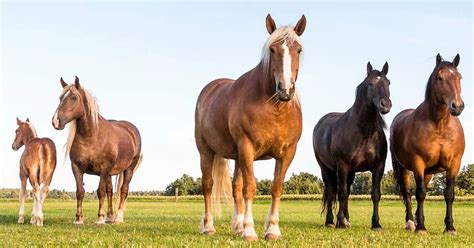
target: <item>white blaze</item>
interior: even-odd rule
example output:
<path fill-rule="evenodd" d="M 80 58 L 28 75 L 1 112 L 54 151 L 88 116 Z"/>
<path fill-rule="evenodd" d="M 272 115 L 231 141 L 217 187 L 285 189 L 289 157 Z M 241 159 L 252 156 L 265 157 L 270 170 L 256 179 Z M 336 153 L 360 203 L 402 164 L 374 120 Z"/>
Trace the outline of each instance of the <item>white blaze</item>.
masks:
<path fill-rule="evenodd" d="M 282 60 L 283 66 L 283 82 L 282 82 L 286 93 L 288 94 L 290 90 L 291 86 L 291 78 L 292 74 L 291 69 L 291 57 L 289 52 L 289 48 L 286 42 L 286 41 L 282 44 L 283 54 Z"/>

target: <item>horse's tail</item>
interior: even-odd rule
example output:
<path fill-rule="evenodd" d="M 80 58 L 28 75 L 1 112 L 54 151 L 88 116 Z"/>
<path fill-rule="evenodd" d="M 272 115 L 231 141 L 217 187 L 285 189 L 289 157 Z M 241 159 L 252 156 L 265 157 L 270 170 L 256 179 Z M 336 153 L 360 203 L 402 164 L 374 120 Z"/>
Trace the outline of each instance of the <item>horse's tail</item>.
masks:
<path fill-rule="evenodd" d="M 215 154 L 213 162 L 212 174 L 213 184 L 211 197 L 212 199 L 213 210 L 216 215 L 220 217 L 221 211 L 221 200 L 224 200 L 226 202 L 230 201 L 232 194 L 232 184 L 230 175 L 229 170 L 229 161 L 216 155 Z"/>
<path fill-rule="evenodd" d="M 402 179 L 403 181 L 402 174 L 402 170 L 401 166 L 396 159 L 394 155 L 394 153 L 392 153 L 392 160 L 393 174 L 393 178 L 395 182 L 395 188 L 397 193 L 401 196 L 402 192 L 401 191 Z"/>
<path fill-rule="evenodd" d="M 124 172 L 121 172 L 118 177 L 118 182 L 115 184 L 117 184 L 116 189 L 116 203 L 117 209 L 120 203 L 121 192 L 121 188 L 123 184 L 124 178 Z M 142 161 L 143 157 L 143 155 L 144 154 L 140 153 L 140 156 L 135 167 L 133 171 L 133 175 L 134 174 L 140 165 Z"/>

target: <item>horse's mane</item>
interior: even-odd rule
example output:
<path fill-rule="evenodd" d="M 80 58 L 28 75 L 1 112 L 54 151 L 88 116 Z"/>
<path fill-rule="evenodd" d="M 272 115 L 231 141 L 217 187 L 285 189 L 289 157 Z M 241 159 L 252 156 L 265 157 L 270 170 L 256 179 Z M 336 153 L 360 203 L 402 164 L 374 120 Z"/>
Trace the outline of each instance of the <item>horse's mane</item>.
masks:
<path fill-rule="evenodd" d="M 361 104 L 365 104 L 367 100 L 367 90 L 368 84 L 365 79 L 364 81 L 357 86 L 356 91 L 356 99 L 354 105 Z M 380 127 L 384 129 L 388 128 L 387 127 L 383 117 L 377 110 L 376 113 L 375 127 Z M 375 70 L 371 73 L 375 73 L 378 76 L 383 76 L 381 72 L 379 71 Z"/>
<path fill-rule="evenodd" d="M 274 31 L 270 36 L 263 47 L 262 52 L 262 63 L 264 71 L 267 72 L 269 71 L 271 51 L 270 50 L 270 46 L 278 42 L 283 41 L 283 40 L 287 42 L 287 44 L 291 44 L 296 41 L 299 45 L 303 46 L 299 36 L 296 33 L 293 26 L 282 26 Z"/>
<path fill-rule="evenodd" d="M 83 92 L 85 97 L 84 101 L 86 105 L 86 109 L 87 113 L 91 116 L 92 121 L 92 125 L 96 126 L 98 125 L 99 115 L 99 110 L 96 98 L 92 96 L 90 92 L 81 86 L 81 88 Z M 69 123 L 69 134 L 67 139 L 67 143 L 65 145 L 66 150 L 65 152 L 65 156 L 66 158 L 71 149 L 77 129 L 77 125 L 76 120 L 74 120 Z M 73 85 L 69 85 L 64 88 L 63 91 L 62 95 L 66 94 L 70 89 L 72 87 L 76 87 Z"/>
<path fill-rule="evenodd" d="M 33 137 L 37 137 L 37 133 L 35 128 L 31 122 L 26 122 L 32 133 Z"/>

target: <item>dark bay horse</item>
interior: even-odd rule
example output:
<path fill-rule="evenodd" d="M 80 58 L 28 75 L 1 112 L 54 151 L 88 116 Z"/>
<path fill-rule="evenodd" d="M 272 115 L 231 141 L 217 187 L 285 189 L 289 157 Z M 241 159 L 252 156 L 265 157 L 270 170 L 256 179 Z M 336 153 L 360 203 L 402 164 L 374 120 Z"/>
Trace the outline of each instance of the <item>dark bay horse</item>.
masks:
<path fill-rule="evenodd" d="M 128 194 L 129 184 L 134 173 L 140 164 L 141 160 L 141 138 L 138 129 L 132 124 L 126 121 L 107 120 L 100 115 L 96 101 L 87 90 L 82 87 L 77 76 L 74 84 L 68 85 L 61 77 L 61 83 L 63 90 L 60 96 L 60 102 L 52 121 L 54 128 L 62 131 L 67 123 L 71 123 L 70 133 L 68 138 L 66 156 L 69 152 L 72 168 L 76 181 L 77 210 L 74 224 L 83 224 L 83 216 L 82 203 L 84 195 L 83 177 L 84 173 L 100 176 L 100 181 L 98 189 L 99 205 L 97 224 L 103 224 L 107 222 L 123 223 L 125 204 Z M 115 219 L 113 215 L 112 198 L 113 190 L 112 175 L 120 175 L 117 190 L 117 200 L 118 208 Z M 107 218 L 105 218 L 104 205 L 104 200 L 106 192 L 108 203 Z"/>
<path fill-rule="evenodd" d="M 348 205 L 348 200 L 351 186 L 356 172 L 371 171 L 372 175 L 372 197 L 373 205 L 372 230 L 381 229 L 378 213 L 378 205 L 381 197 L 380 184 L 383 175 L 387 151 L 387 141 L 384 133 L 385 123 L 382 116 L 390 111 L 391 105 L 389 86 L 390 82 L 386 76 L 388 72 L 388 62 L 384 65 L 382 71 L 374 70 L 369 62 L 367 66 L 367 76 L 357 88 L 355 101 L 351 108 L 345 113 L 330 113 L 321 118 L 315 127 L 313 133 L 313 146 L 316 158 L 320 167 L 324 183 L 323 208 L 327 213 L 325 225 L 329 227 L 334 227 L 332 208 L 337 196 L 339 203 L 336 228 L 350 227 Z"/>
<path fill-rule="evenodd" d="M 463 129 L 458 117 L 464 109 L 464 103 L 461 97 L 461 88 L 460 83 L 461 75 L 457 69 L 460 58 L 458 54 L 451 63 L 443 60 L 439 53 L 436 58 L 436 65 L 428 80 L 425 95 L 425 100 L 415 109 L 407 109 L 401 112 L 394 118 L 391 127 L 390 145 L 394 174 L 399 191 L 406 207 L 406 228 L 419 233 L 426 233 L 424 222 L 423 204 L 426 194 L 426 188 L 434 173 L 446 172 L 446 186 L 444 194 L 446 203 L 445 234 L 457 234 L 453 224 L 452 207 L 454 199 L 454 186 L 456 177 L 460 168 L 461 160 L 464 152 L 465 144 Z M 417 202 L 416 221 L 415 223 L 412 212 L 410 188 L 410 178 L 409 171 L 413 171 L 416 184 L 416 198 Z"/>
<path fill-rule="evenodd" d="M 302 133 L 302 117 L 299 99 L 295 93 L 295 85 L 298 74 L 300 54 L 302 50 L 301 36 L 305 30 L 306 20 L 303 15 L 295 27 L 287 26 L 278 28 L 269 14 L 266 19 L 266 28 L 270 35 L 263 49 L 263 58 L 259 64 L 236 80 L 222 78 L 212 81 L 201 92 L 197 102 L 195 114 L 195 137 L 200 156 L 202 175 L 202 183 L 205 207 L 201 225 L 201 232 L 210 235 L 216 232 L 211 211 L 211 195 L 230 194 L 231 186 L 227 159 L 236 160 L 232 188 L 234 203 L 234 214 L 232 220 L 232 227 L 235 233 L 247 240 L 257 240 L 257 235 L 254 228 L 252 208 L 256 187 L 253 166 L 254 160 L 275 158 L 276 161 L 272 189 L 272 203 L 265 227 L 265 239 L 278 239 L 281 235 L 279 228 L 279 206 L 286 172 L 295 154 L 297 143 Z"/>
<path fill-rule="evenodd" d="M 33 201 L 34 199 L 32 217 L 30 223 L 37 226 L 43 226 L 43 204 L 48 194 L 50 185 L 56 166 L 56 148 L 54 142 L 48 138 L 38 138 L 35 130 L 28 117 L 25 123 L 16 118 L 18 127 L 15 132 L 16 134 L 14 141 L 11 148 L 16 151 L 24 145 L 25 148 L 20 160 L 20 174 L 21 186 L 19 199 L 20 203 L 19 216 L 18 223 L 24 223 L 25 213 L 25 200 L 27 195 L 26 188 L 27 179 L 29 179 L 30 183 L 33 188 Z"/>

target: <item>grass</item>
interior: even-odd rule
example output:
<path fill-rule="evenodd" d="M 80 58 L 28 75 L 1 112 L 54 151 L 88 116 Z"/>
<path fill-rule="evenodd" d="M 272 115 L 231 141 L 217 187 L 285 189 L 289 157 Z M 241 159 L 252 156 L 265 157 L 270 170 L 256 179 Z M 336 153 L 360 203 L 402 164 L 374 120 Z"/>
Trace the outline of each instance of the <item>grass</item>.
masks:
<path fill-rule="evenodd" d="M 320 215 L 320 201 L 285 201 L 281 202 L 280 226 L 284 238 L 275 242 L 268 242 L 263 239 L 263 224 L 271 202 L 267 200 L 257 201 L 254 206 L 256 230 L 260 238 L 257 242 L 249 243 L 232 234 L 230 223 L 232 210 L 230 205 L 225 209 L 221 218 L 214 221 L 218 233 L 212 237 L 200 235 L 198 227 L 200 221 L 203 205 L 201 201 L 184 201 L 180 202 L 160 201 L 128 201 L 125 217 L 126 224 L 98 226 L 94 225 L 98 204 L 97 200 L 84 202 L 85 218 L 85 226 L 76 226 L 72 224 L 75 214 L 75 201 L 47 200 L 45 204 L 45 226 L 41 228 L 34 227 L 29 224 L 17 224 L 18 202 L 0 199 L 0 246 L 10 247 L 15 246 L 131 246 L 178 246 L 182 247 L 225 246 L 289 246 L 293 247 L 310 246 L 401 246 L 431 247 L 435 246 L 474 247 L 474 227 L 473 223 L 474 201 L 455 201 L 454 210 L 455 225 L 458 231 L 458 236 L 443 236 L 444 225 L 445 203 L 440 201 L 430 201 L 425 203 L 425 219 L 429 235 L 418 235 L 404 230 L 404 209 L 400 201 L 392 200 L 381 200 L 380 215 L 383 231 L 375 232 L 370 230 L 372 207 L 371 201 L 365 200 L 349 201 L 352 227 L 345 230 L 328 229 L 323 227 L 324 217 Z M 30 200 L 26 205 L 28 214 L 31 210 L 32 204 Z"/>

